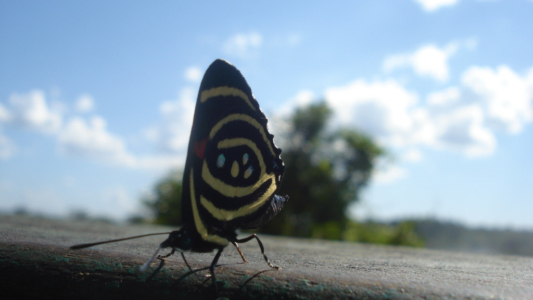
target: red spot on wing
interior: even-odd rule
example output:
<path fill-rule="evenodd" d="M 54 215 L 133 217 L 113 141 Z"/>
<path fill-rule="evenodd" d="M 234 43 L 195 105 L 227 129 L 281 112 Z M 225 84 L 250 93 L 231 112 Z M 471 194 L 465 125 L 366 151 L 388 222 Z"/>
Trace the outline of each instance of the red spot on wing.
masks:
<path fill-rule="evenodd" d="M 207 141 L 207 137 L 206 139 L 199 141 L 195 141 L 194 146 L 194 151 L 195 155 L 201 159 L 205 158 L 204 157 L 205 150 Z"/>

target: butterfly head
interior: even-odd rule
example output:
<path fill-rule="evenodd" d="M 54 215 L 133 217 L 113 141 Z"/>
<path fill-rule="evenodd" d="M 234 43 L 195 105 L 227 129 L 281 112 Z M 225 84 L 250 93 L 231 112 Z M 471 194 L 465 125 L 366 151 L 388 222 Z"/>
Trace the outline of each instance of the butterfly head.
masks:
<path fill-rule="evenodd" d="M 188 251 L 192 249 L 193 243 L 191 237 L 189 233 L 186 228 L 182 228 L 176 231 L 171 232 L 169 236 L 166 240 L 161 243 L 160 248 L 164 248 L 171 247 L 176 250 L 182 252 Z"/>

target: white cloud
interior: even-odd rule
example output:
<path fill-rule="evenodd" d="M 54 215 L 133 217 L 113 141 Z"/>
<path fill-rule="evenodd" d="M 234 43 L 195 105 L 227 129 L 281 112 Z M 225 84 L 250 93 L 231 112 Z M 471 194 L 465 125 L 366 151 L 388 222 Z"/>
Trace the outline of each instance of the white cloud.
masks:
<path fill-rule="evenodd" d="M 106 123 L 104 119 L 98 116 L 94 116 L 87 122 L 83 119 L 79 117 L 72 118 L 61 131 L 58 136 L 59 145 L 61 152 L 70 155 L 87 157 L 110 163 L 121 165 L 132 166 L 135 164 L 135 158 L 127 152 L 124 142 L 118 137 L 110 133 L 106 129 Z"/>
<path fill-rule="evenodd" d="M 202 71 L 199 67 L 195 66 L 191 66 L 185 70 L 184 75 L 185 79 L 191 82 L 195 83 L 199 82 L 202 78 Z"/>
<path fill-rule="evenodd" d="M 423 145 L 430 148 L 456 151 L 472 157 L 490 155 L 496 147 L 496 139 L 493 133 L 486 124 L 485 112 L 479 104 L 469 104 L 456 86 L 442 91 L 433 93 L 428 96 L 428 107 L 419 104 L 417 94 L 408 91 L 395 80 L 379 81 L 369 83 L 363 80 L 357 80 L 343 87 L 333 88 L 326 91 L 326 98 L 328 103 L 333 109 L 335 115 L 334 119 L 342 125 L 351 125 L 376 138 L 378 142 L 390 147 L 401 149 Z M 418 161 L 422 153 L 414 152 L 402 157 L 407 161 Z M 445 109 L 432 109 L 436 106 L 439 107 L 448 105 Z"/>
<path fill-rule="evenodd" d="M 345 86 L 327 89 L 325 94 L 326 100 L 335 113 L 335 120 L 344 125 L 352 125 L 362 130 L 386 143 L 395 143 L 404 144 L 410 141 L 406 138 L 413 138 L 416 131 L 421 129 L 417 123 L 422 116 L 413 108 L 418 101 L 417 95 L 407 90 L 398 82 L 394 80 L 368 82 L 362 79 L 359 79 Z"/>
<path fill-rule="evenodd" d="M 452 6 L 458 3 L 460 1 L 458 0 L 414 0 L 419 3 L 425 11 L 432 12 L 444 7 L 448 6 Z"/>
<path fill-rule="evenodd" d="M 243 58 L 245 58 L 249 56 L 261 46 L 263 42 L 262 36 L 258 33 L 254 32 L 248 33 L 240 33 L 233 36 L 228 39 L 224 44 L 223 48 L 226 54 L 233 55 Z"/>
<path fill-rule="evenodd" d="M 154 127 L 149 128 L 144 131 L 146 137 L 157 144 L 162 150 L 168 153 L 182 153 L 186 152 L 189 140 L 190 132 L 192 124 L 196 102 L 196 91 L 191 88 L 185 88 L 181 90 L 178 99 L 171 101 L 165 101 L 160 105 L 161 123 Z"/>
<path fill-rule="evenodd" d="M 49 107 L 46 101 L 44 92 L 38 90 L 34 90 L 26 94 L 13 94 L 8 98 L 11 106 L 10 121 L 14 125 L 35 130 L 46 133 L 55 133 L 61 126 L 62 120 L 62 116 L 59 109 L 53 109 Z"/>
<path fill-rule="evenodd" d="M 106 121 L 101 116 L 93 116 L 87 119 L 80 116 L 70 116 L 67 123 L 63 124 L 63 117 L 64 105 L 59 102 L 48 105 L 43 91 L 35 90 L 25 94 L 12 94 L 9 99 L 9 109 L 0 104 L 0 124 L 3 123 L 16 129 L 25 128 L 33 129 L 40 133 L 45 133 L 50 137 L 56 139 L 60 152 L 66 155 L 88 158 L 101 162 L 130 168 L 163 170 L 182 166 L 185 158 L 185 154 L 135 155 L 128 150 L 125 142 L 118 136 L 108 131 Z M 181 116 L 179 113 L 184 107 L 173 107 L 167 103 L 162 105 L 161 110 L 162 114 L 168 115 L 168 123 L 178 113 L 180 120 L 184 120 L 188 128 L 184 135 L 188 138 L 194 110 L 194 100 L 190 109 Z M 7 159 L 15 153 L 16 147 L 12 141 L 2 133 L 0 128 L 0 159 Z M 76 110 L 80 112 L 89 112 L 94 106 L 94 100 L 88 95 L 82 95 L 76 102 Z M 177 143 L 183 146 L 183 141 L 175 142 L 181 136 L 177 133 L 169 143 L 173 146 Z"/>
<path fill-rule="evenodd" d="M 459 3 L 460 0 L 414 0 L 419 3 L 426 12 L 433 12 L 445 7 L 450 7 L 455 5 Z M 498 0 L 476 0 L 479 2 L 487 2 L 496 1 Z"/>
<path fill-rule="evenodd" d="M 372 180 L 377 183 L 380 184 L 386 184 L 390 183 L 395 182 L 404 178 L 407 176 L 407 170 L 403 168 L 397 166 L 391 165 L 387 166 L 389 167 L 379 168 L 373 173 Z"/>
<path fill-rule="evenodd" d="M 11 111 L 0 107 L 0 114 L 1 120 L 15 127 L 29 128 L 39 132 L 49 134 L 56 138 L 60 149 L 64 154 L 95 158 L 102 161 L 124 165 L 134 165 L 134 159 L 131 154 L 127 154 L 124 142 L 118 137 L 113 135 L 107 131 L 105 119 L 97 116 L 92 117 L 88 122 L 80 117 L 73 117 L 63 126 L 62 113 L 64 105 L 59 103 L 48 105 L 44 92 L 38 90 L 34 90 L 26 94 L 12 94 L 9 99 Z M 92 110 L 94 102 L 90 95 L 83 95 L 78 98 L 75 107 L 77 111 L 86 112 Z M 12 154 L 14 146 L 6 137 L 0 136 L 1 157 L 7 157 Z"/>
<path fill-rule="evenodd" d="M 455 87 L 451 87 L 442 91 L 434 92 L 428 95 L 427 100 L 427 104 L 431 106 L 446 106 L 451 105 L 458 102 L 461 98 L 461 93 L 459 88 Z"/>
<path fill-rule="evenodd" d="M 11 120 L 11 115 L 9 111 L 0 103 L 0 123 L 6 123 Z"/>
<path fill-rule="evenodd" d="M 458 152 L 470 157 L 486 156 L 493 153 L 497 145 L 495 130 L 511 133 L 519 133 L 525 125 L 533 121 L 533 67 L 523 75 L 518 74 L 505 65 L 495 69 L 475 67 L 468 68 L 462 75 L 462 86 L 454 86 L 430 93 L 424 103 L 419 103 L 417 94 L 408 90 L 396 80 L 389 80 L 369 82 L 363 79 L 356 80 L 346 85 L 326 90 L 326 100 L 334 112 L 334 119 L 337 125 L 353 126 L 369 134 L 382 144 L 404 153 L 401 160 L 415 162 L 421 158 L 420 146 L 441 150 Z"/>
<path fill-rule="evenodd" d="M 128 151 L 125 142 L 119 137 L 111 133 L 107 130 L 105 121 L 102 117 L 94 116 L 88 121 L 76 116 L 70 120 L 58 135 L 58 140 L 60 151 L 64 154 L 74 156 L 83 157 L 110 164 L 138 169 L 148 169 L 163 170 L 183 166 L 184 159 L 184 155 L 151 155 L 145 156 L 135 155 Z"/>
<path fill-rule="evenodd" d="M 514 134 L 521 132 L 524 126 L 533 121 L 533 67 L 522 76 L 505 66 L 495 68 L 472 66 L 462 74 L 460 87 L 452 87 L 429 94 L 427 98 L 428 107 L 435 130 L 435 139 L 434 146 L 462 152 L 469 156 L 479 156 L 490 155 L 495 149 L 497 142 L 494 132 L 497 131 Z"/>
<path fill-rule="evenodd" d="M 141 169 L 164 170 L 180 167 L 182 167 L 185 159 L 185 155 L 177 154 L 136 155 L 130 152 L 122 138 L 109 132 L 104 119 L 98 116 L 94 116 L 87 121 L 79 117 L 72 118 L 61 131 L 57 136 L 60 151 L 64 154 L 72 156 L 84 157 L 108 164 L 116 165 L 136 169 Z"/>
<path fill-rule="evenodd" d="M 443 82 L 447 81 L 449 77 L 449 70 L 448 61 L 450 57 L 456 53 L 460 45 L 458 42 L 452 42 L 443 48 L 439 48 L 438 46 L 431 44 L 425 45 L 416 50 L 412 53 L 399 54 L 390 56 L 385 59 L 383 65 L 384 72 L 391 72 L 397 69 L 407 67 L 411 67 L 418 76 L 426 76 L 438 81 Z M 468 44 L 472 44 L 472 40 L 468 40 Z"/>
<path fill-rule="evenodd" d="M 295 110 L 300 107 L 308 106 L 312 101 L 317 99 L 315 94 L 309 90 L 300 90 L 297 94 L 286 101 L 282 107 L 277 110 L 279 116 L 285 118 L 289 115 Z"/>
<path fill-rule="evenodd" d="M 480 106 L 475 104 L 459 108 L 449 113 L 435 116 L 434 120 L 436 127 L 436 146 L 451 150 L 460 151 L 471 157 L 488 155 L 492 153 L 496 146 L 496 139 L 492 132 L 484 124 L 484 113 Z"/>
<path fill-rule="evenodd" d="M 403 153 L 402 152 L 401 159 L 402 161 L 411 162 L 419 162 L 422 160 L 423 156 L 422 152 L 418 149 L 417 148 L 413 148 L 408 150 Z"/>
<path fill-rule="evenodd" d="M 2 128 L 0 125 L 0 159 L 6 160 L 12 156 L 13 155 L 15 151 L 15 147 L 11 140 L 2 134 Z M 11 118 L 11 116 L 8 110 L 0 103 L 0 124 L 9 122 Z"/>
<path fill-rule="evenodd" d="M 75 107 L 76 111 L 83 113 L 89 112 L 93 110 L 94 108 L 94 100 L 91 96 L 87 94 L 82 94 L 77 100 L 75 104 Z"/>
<path fill-rule="evenodd" d="M 474 66 L 467 69 L 462 76 L 462 81 L 463 85 L 477 96 L 477 100 L 482 104 L 486 112 L 488 121 L 491 127 L 511 133 L 516 133 L 520 132 L 525 124 L 533 121 L 533 68 L 530 68 L 528 72 L 523 76 L 517 74 L 507 66 L 504 65 L 494 69 L 487 67 L 480 67 Z"/>
<path fill-rule="evenodd" d="M 312 91 L 308 90 L 301 90 L 294 96 L 288 99 L 280 108 L 276 110 L 276 114 L 267 117 L 269 121 L 268 122 L 269 131 L 277 138 L 275 138 L 276 144 L 280 147 L 286 147 L 286 143 L 294 143 L 294 141 L 289 141 L 283 138 L 287 132 L 291 129 L 291 126 L 289 117 L 293 114 L 295 110 L 309 105 L 317 99 L 316 95 Z"/>
<path fill-rule="evenodd" d="M 63 108 L 62 104 L 58 102 L 48 105 L 44 92 L 40 90 L 34 90 L 24 94 L 12 93 L 9 98 L 9 109 L 0 103 L 0 122 L 12 127 L 29 129 L 42 133 L 54 135 L 60 130 L 62 123 L 62 114 Z M 2 132 L 0 127 L 0 159 L 7 159 L 13 156 L 17 146 L 6 136 Z"/>
<path fill-rule="evenodd" d="M 316 98 L 315 94 L 311 91 L 307 90 L 303 90 L 299 92 L 298 92 L 296 96 L 290 100 L 289 101 L 294 103 L 299 106 L 308 105 Z"/>

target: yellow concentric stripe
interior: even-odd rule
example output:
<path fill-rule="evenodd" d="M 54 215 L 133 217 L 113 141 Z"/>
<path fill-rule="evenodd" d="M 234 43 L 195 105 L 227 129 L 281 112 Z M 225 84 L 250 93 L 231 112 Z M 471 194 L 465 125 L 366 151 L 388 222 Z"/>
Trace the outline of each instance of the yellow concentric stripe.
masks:
<path fill-rule="evenodd" d="M 236 88 L 225 86 L 221 87 L 218 87 L 203 91 L 201 94 L 200 99 L 201 103 L 205 102 L 209 99 L 214 97 L 223 96 L 233 96 L 241 98 L 253 109 L 251 110 L 256 110 L 256 109 L 251 102 L 247 95 L 241 90 Z"/>
<path fill-rule="evenodd" d="M 203 223 L 199 214 L 195 196 L 194 181 L 193 170 L 191 167 L 190 176 L 190 195 L 193 214 L 194 221 L 197 231 L 200 235 L 203 240 L 209 242 L 215 243 L 223 247 L 228 246 L 228 240 L 217 235 L 212 235 L 208 233 L 207 229 Z"/>
<path fill-rule="evenodd" d="M 247 196 L 251 194 L 265 182 L 271 178 L 275 183 L 275 174 L 265 174 L 259 178 L 259 180 L 252 185 L 243 187 L 238 187 L 227 184 L 219 179 L 214 177 L 210 172 L 206 162 L 204 161 L 202 172 L 202 179 L 210 186 L 221 194 L 227 197 L 243 197 Z"/>
<path fill-rule="evenodd" d="M 251 195 L 254 192 L 263 184 L 270 179 L 271 183 L 267 190 L 254 202 L 243 206 L 236 210 L 226 210 L 215 207 L 213 203 L 202 195 L 200 197 L 200 203 L 215 218 L 222 221 L 229 221 L 235 218 L 248 215 L 259 209 L 272 195 L 275 191 L 277 187 L 275 183 L 275 175 L 266 173 L 265 165 L 260 151 L 252 140 L 241 138 L 221 140 L 217 145 L 218 149 L 235 147 L 245 145 L 252 149 L 259 160 L 261 172 L 259 180 L 252 185 L 244 187 L 236 187 L 228 184 L 214 177 L 210 172 L 206 162 L 204 161 L 202 172 L 202 178 L 205 182 L 224 196 L 234 198 L 240 198 Z"/>
<path fill-rule="evenodd" d="M 218 149 L 230 148 L 244 145 L 249 147 L 255 154 L 258 159 L 260 166 L 260 171 L 259 180 L 252 185 L 242 187 L 242 186 L 237 187 L 228 184 L 213 176 L 210 171 L 206 161 L 204 161 L 202 169 L 202 179 L 209 185 L 223 195 L 227 197 L 243 197 L 251 194 L 268 179 L 274 180 L 275 174 L 266 174 L 266 167 L 261 152 L 252 140 L 241 138 L 235 138 L 233 139 L 226 139 L 221 141 L 217 144 Z"/>
<path fill-rule="evenodd" d="M 202 195 L 200 197 L 200 202 L 203 207 L 207 209 L 210 214 L 217 219 L 223 221 L 229 221 L 239 217 L 245 216 L 253 213 L 259 209 L 272 195 L 276 191 L 276 186 L 272 180 L 272 183 L 264 194 L 256 201 L 250 204 L 243 206 L 236 210 L 227 210 L 218 208 L 214 206 L 212 202 L 207 199 Z"/>
<path fill-rule="evenodd" d="M 212 139 L 221 128 L 228 123 L 234 121 L 243 121 L 248 123 L 259 130 L 262 137 L 272 155 L 275 156 L 275 153 L 272 145 L 266 134 L 265 130 L 261 124 L 251 116 L 244 114 L 231 114 L 220 121 L 213 127 L 209 135 L 209 138 Z"/>

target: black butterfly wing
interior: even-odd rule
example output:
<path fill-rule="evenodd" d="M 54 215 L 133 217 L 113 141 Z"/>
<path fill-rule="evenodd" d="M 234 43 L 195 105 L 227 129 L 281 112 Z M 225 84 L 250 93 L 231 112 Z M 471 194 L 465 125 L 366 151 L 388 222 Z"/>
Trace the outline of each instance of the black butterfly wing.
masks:
<path fill-rule="evenodd" d="M 184 224 L 194 235 L 195 251 L 203 249 L 208 250 L 226 245 L 235 238 L 235 230 L 240 228 L 245 229 L 258 227 L 269 221 L 283 206 L 287 198 L 274 195 L 281 181 L 285 167 L 280 156 L 281 150 L 274 145 L 273 136 L 268 131 L 266 118 L 252 94 L 251 90 L 243 76 L 234 66 L 223 60 L 215 60 L 207 70 L 202 81 L 198 95 L 184 173 L 182 207 Z"/>

